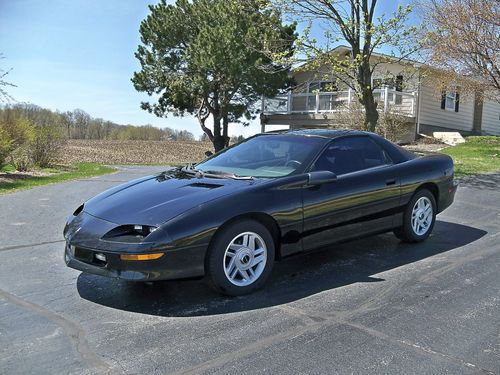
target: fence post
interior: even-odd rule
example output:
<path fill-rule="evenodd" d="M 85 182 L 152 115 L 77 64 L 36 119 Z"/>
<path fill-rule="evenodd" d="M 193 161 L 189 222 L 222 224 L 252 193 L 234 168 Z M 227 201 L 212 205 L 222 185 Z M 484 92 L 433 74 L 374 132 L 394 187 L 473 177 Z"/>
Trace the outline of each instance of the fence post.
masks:
<path fill-rule="evenodd" d="M 319 97 L 320 99 L 319 91 L 317 91 L 316 94 L 316 107 L 315 109 L 316 113 L 319 113 Z"/>
<path fill-rule="evenodd" d="M 384 112 L 387 112 L 388 106 L 388 93 L 389 89 L 387 85 L 384 89 Z"/>
<path fill-rule="evenodd" d="M 292 92 L 290 89 L 287 93 L 287 112 L 289 115 L 292 111 L 292 102 L 293 98 L 292 96 Z"/>

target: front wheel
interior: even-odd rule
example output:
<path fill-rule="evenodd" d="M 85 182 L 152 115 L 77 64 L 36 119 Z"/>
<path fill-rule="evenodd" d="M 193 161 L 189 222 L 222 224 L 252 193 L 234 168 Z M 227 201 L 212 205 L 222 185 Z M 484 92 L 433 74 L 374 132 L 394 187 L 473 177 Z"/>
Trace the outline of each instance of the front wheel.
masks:
<path fill-rule="evenodd" d="M 253 292 L 264 284 L 270 273 L 273 265 L 275 250 L 273 238 L 265 226 L 253 220 L 243 220 L 230 225 L 217 234 L 208 251 L 206 262 L 206 271 L 210 284 L 221 293 L 233 296 L 247 294 Z"/>
<path fill-rule="evenodd" d="M 394 231 L 395 235 L 404 242 L 420 242 L 425 240 L 431 233 L 435 223 L 436 211 L 436 204 L 434 196 L 428 189 L 423 189 L 416 192 L 415 194 L 408 204 L 404 213 L 403 222 L 403 226 Z"/>

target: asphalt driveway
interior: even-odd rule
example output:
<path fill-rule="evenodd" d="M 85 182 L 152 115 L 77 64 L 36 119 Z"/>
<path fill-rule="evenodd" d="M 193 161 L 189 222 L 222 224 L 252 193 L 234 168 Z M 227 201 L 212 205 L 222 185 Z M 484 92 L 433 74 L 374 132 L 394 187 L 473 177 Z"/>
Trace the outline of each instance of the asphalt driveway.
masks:
<path fill-rule="evenodd" d="M 433 235 L 424 243 L 416 245 L 401 244 L 390 234 L 363 239 L 311 254 L 293 257 L 276 264 L 267 287 L 251 296 L 234 298 L 223 297 L 212 292 L 203 281 L 181 281 L 138 285 L 81 273 L 64 266 L 62 229 L 66 218 L 80 203 L 106 188 L 136 177 L 160 171 L 160 167 L 133 166 L 107 176 L 41 187 L 0 197 L 0 374 L 85 374 L 106 373 L 149 374 L 242 373 L 361 374 L 500 373 L 500 174 L 471 179 L 460 186 L 454 206 L 439 216 Z"/>

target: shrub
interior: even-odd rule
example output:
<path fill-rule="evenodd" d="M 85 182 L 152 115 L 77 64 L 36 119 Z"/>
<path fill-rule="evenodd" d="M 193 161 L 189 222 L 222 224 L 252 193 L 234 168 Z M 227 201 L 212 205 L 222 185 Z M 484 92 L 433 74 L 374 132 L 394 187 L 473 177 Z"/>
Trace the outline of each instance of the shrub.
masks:
<path fill-rule="evenodd" d="M 33 163 L 31 157 L 30 158 L 29 144 L 24 144 L 14 149 L 10 154 L 11 163 L 17 171 L 22 171 L 20 172 L 28 171 L 32 167 Z"/>
<path fill-rule="evenodd" d="M 34 128 L 30 121 L 25 118 L 7 113 L 0 118 L 0 164 L 4 164 L 8 160 L 17 169 L 21 171 L 26 171 L 31 165 L 29 154 L 28 152 L 29 144 L 33 138 L 34 134 Z"/>
<path fill-rule="evenodd" d="M 46 167 L 56 160 L 59 152 L 64 140 L 62 128 L 56 125 L 41 124 L 35 127 L 30 119 L 12 111 L 7 110 L 0 113 L 0 166 L 9 161 L 18 171 L 27 171 L 32 165 L 37 165 L 41 167 Z"/>
<path fill-rule="evenodd" d="M 15 149 L 30 142 L 34 136 L 34 127 L 31 122 L 27 118 L 18 116 L 10 116 L 5 119 L 3 125 L 4 129 L 8 134 L 12 142 L 11 146 L 11 150 Z"/>
<path fill-rule="evenodd" d="M 415 131 L 414 124 L 410 122 L 409 118 L 402 114 L 395 111 L 388 112 L 381 112 L 377 125 L 376 132 L 389 140 L 393 142 L 404 143 L 408 142 L 409 138 L 413 137 L 414 131 Z"/>
<path fill-rule="evenodd" d="M 350 129 L 357 130 L 366 130 L 364 124 L 364 108 L 359 102 L 355 101 L 348 105 L 346 104 L 339 107 L 340 111 L 336 114 L 335 121 L 336 125 L 334 127 Z"/>
<path fill-rule="evenodd" d="M 44 125 L 46 126 L 39 126 L 35 127 L 34 136 L 29 145 L 29 155 L 33 163 L 41 167 L 47 167 L 55 161 L 58 156 L 64 141 L 63 133 L 62 129 L 56 126 Z"/>
<path fill-rule="evenodd" d="M 5 163 L 5 161 L 9 155 L 11 151 L 12 145 L 12 139 L 11 139 L 9 134 L 8 133 L 4 128 L 2 123 L 0 123 L 0 169 Z"/>
<path fill-rule="evenodd" d="M 391 109 L 387 112 L 381 111 L 379 113 L 379 117 L 375 131 L 378 134 L 394 142 L 406 142 L 413 136 L 414 126 L 406 116 L 402 113 L 397 112 L 396 109 Z M 364 123 L 364 109 L 358 102 L 354 102 L 349 106 L 341 107 L 341 111 L 338 112 L 335 118 L 335 128 L 344 128 L 358 130 L 366 130 Z"/>

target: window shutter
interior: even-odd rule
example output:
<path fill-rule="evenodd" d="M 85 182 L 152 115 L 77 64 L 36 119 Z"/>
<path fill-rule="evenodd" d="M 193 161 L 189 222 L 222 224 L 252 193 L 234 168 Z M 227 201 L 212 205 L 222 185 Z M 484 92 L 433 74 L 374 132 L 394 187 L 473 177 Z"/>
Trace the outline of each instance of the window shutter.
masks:
<path fill-rule="evenodd" d="M 398 91 L 403 91 L 403 79 L 404 79 L 403 75 L 400 75 L 396 76 L 395 90 Z"/>
<path fill-rule="evenodd" d="M 455 94 L 455 112 L 459 112 L 459 94 L 457 91 Z"/>
<path fill-rule="evenodd" d="M 442 91 L 441 100 L 441 109 L 445 109 L 446 105 L 446 90 L 444 90 Z"/>

